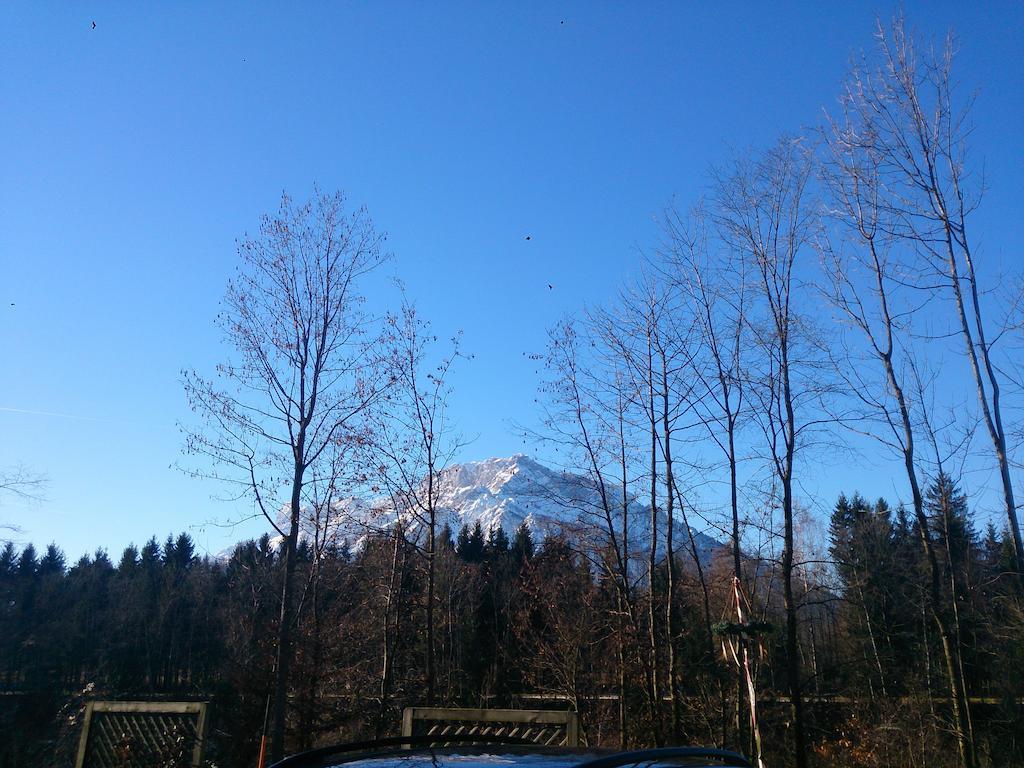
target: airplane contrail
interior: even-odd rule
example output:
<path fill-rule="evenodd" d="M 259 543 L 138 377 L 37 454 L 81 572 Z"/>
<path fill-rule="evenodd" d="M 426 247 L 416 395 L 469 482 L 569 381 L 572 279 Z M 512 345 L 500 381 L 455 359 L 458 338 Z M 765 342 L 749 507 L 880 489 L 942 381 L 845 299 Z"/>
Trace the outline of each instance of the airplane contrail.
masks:
<path fill-rule="evenodd" d="M 5 406 L 0 406 L 0 412 L 14 413 L 28 415 L 34 415 L 63 418 L 96 422 L 109 422 L 109 420 L 100 418 L 55 412 L 38 410 L 24 409 Z"/>

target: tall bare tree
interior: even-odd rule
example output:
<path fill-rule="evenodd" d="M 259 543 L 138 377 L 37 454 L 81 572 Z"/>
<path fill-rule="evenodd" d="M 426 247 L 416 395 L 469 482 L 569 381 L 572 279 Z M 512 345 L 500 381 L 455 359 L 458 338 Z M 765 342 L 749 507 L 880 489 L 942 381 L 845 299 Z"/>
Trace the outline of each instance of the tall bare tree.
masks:
<path fill-rule="evenodd" d="M 703 562 L 698 551 L 681 490 L 679 463 L 672 452 L 692 420 L 696 387 L 690 374 L 694 353 L 694 321 L 686 312 L 674 283 L 660 279 L 654 270 L 623 295 L 618 311 L 597 313 L 595 329 L 603 347 L 615 358 L 619 375 L 628 378 L 631 419 L 637 422 L 634 439 L 649 445 L 650 538 L 647 565 L 649 587 L 648 638 L 652 659 L 657 659 L 655 568 L 660 553 L 665 556 L 666 576 L 663 607 L 667 652 L 667 692 L 671 707 L 672 735 L 677 740 L 682 739 L 682 697 L 680 691 L 679 631 L 677 627 L 679 574 L 677 568 L 675 535 L 677 511 L 687 535 L 686 541 L 679 544 L 691 556 L 701 589 L 708 651 L 712 651 L 709 597 Z M 656 664 L 652 666 L 651 691 L 658 697 Z M 659 551 L 659 529 L 664 526 L 664 552 Z"/>
<path fill-rule="evenodd" d="M 846 333 L 835 357 L 837 373 L 844 379 L 846 391 L 857 400 L 855 427 L 891 450 L 903 463 L 929 576 L 929 610 L 940 639 L 952 705 L 953 723 L 962 763 L 973 766 L 973 748 L 958 634 L 942 594 L 943 572 L 933 543 L 932 527 L 925 510 L 916 441 L 921 424 L 927 424 L 926 404 L 922 402 L 924 383 L 916 371 L 913 353 L 913 320 L 921 302 L 918 296 L 906 296 L 907 275 L 913 273 L 913 256 L 901 255 L 902 240 L 891 222 L 894 212 L 885 202 L 885 159 L 873 143 L 863 141 L 858 112 L 848 112 L 830 122 L 826 134 L 823 176 L 828 194 L 827 210 L 841 241 L 820 240 L 827 283 L 825 295 L 836 309 L 841 323 L 854 331 L 855 339 Z"/>
<path fill-rule="evenodd" d="M 545 362 L 550 379 L 541 386 L 547 396 L 544 440 L 566 454 L 566 459 L 581 469 L 587 485 L 579 500 L 565 500 L 580 506 L 579 512 L 588 529 L 597 530 L 597 541 L 587 554 L 612 586 L 618 607 L 620 643 L 627 643 L 643 674 L 645 701 L 657 744 L 662 738 L 655 686 L 655 659 L 639 651 L 638 640 L 645 635 L 633 571 L 629 529 L 634 508 L 630 468 L 635 464 L 626 413 L 642 395 L 624 369 L 619 343 L 608 336 L 609 316 L 589 314 L 581 323 L 565 321 L 549 332 L 549 344 Z M 625 650 L 620 658 L 620 739 L 626 740 L 625 673 Z"/>
<path fill-rule="evenodd" d="M 693 314 L 700 352 L 692 356 L 689 374 L 696 385 L 697 395 L 693 399 L 696 420 L 720 453 L 728 474 L 733 590 L 738 620 L 743 621 L 743 591 L 739 467 L 741 459 L 740 439 L 746 411 L 745 365 L 750 335 L 746 317 L 749 291 L 748 262 L 743 251 L 712 254 L 712 248 L 721 248 L 709 221 L 709 211 L 698 205 L 688 217 L 670 209 L 663 220 L 664 240 L 661 250 L 661 267 L 685 298 L 687 310 Z M 761 740 L 756 718 L 756 699 L 746 638 L 741 634 L 736 641 L 736 726 L 739 743 L 743 743 L 742 697 L 747 694 L 748 715 L 757 761 L 761 760 Z"/>
<path fill-rule="evenodd" d="M 381 619 L 382 629 L 381 669 L 378 692 L 379 698 L 378 716 L 374 726 L 375 737 L 380 737 L 385 724 L 393 686 L 396 649 L 401 629 L 401 590 L 408 568 L 408 556 L 410 548 L 405 537 L 403 520 L 396 519 L 391 536 L 391 553 L 390 566 L 387 571 L 387 581 L 383 589 L 384 593 Z"/>
<path fill-rule="evenodd" d="M 427 588 L 425 611 L 426 646 L 424 666 L 427 704 L 434 704 L 436 695 L 435 602 L 440 514 L 439 499 L 443 489 L 444 472 L 463 443 L 451 420 L 449 405 L 452 389 L 449 379 L 451 368 L 461 356 L 459 334 L 452 338 L 450 349 L 439 356 L 431 349 L 438 340 L 412 304 L 406 302 L 399 314 L 388 316 L 385 337 L 388 350 L 387 367 L 390 388 L 373 420 L 374 435 L 370 449 L 376 457 L 377 477 L 393 503 L 398 536 L 406 536 L 416 544 L 426 566 Z"/>
<path fill-rule="evenodd" d="M 961 336 L 976 390 L 983 423 L 990 440 L 1001 482 L 1004 510 L 1010 534 L 1014 567 L 1019 577 L 1024 579 L 1024 553 L 1016 507 L 1001 400 L 1003 377 L 993 347 L 999 336 L 986 316 L 985 287 L 979 268 L 978 240 L 968 225 L 971 215 L 980 204 L 983 181 L 975 179 L 967 157 L 972 99 L 960 99 L 956 92 L 953 71 L 955 45 L 951 34 L 939 50 L 928 48 L 921 55 L 901 16 L 888 29 L 879 23 L 876 35 L 876 57 L 859 62 L 852 69 L 842 98 L 848 121 L 844 142 L 872 154 L 879 180 L 877 205 L 887 214 L 881 223 L 919 257 L 915 270 L 925 291 L 934 291 L 937 283 L 946 289 L 954 307 L 954 325 Z"/>
<path fill-rule="evenodd" d="M 750 259 L 756 275 L 757 297 L 763 316 L 750 324 L 758 356 L 757 386 L 753 388 L 759 401 L 754 413 L 766 439 L 767 455 L 783 517 L 783 540 L 781 570 L 785 616 L 786 675 L 792 713 L 792 737 L 797 768 L 807 766 L 807 757 L 798 635 L 798 606 L 794 588 L 794 481 L 797 456 L 809 433 L 820 420 L 812 409 L 822 390 L 819 372 L 807 357 L 806 316 L 801 313 L 801 284 L 807 278 L 809 244 L 817 229 L 816 210 L 807 198 L 812 166 L 808 152 L 799 139 L 784 137 L 767 151 L 737 162 L 730 172 L 719 176 L 715 201 L 717 222 L 727 243 Z"/>
<path fill-rule="evenodd" d="M 218 321 L 231 352 L 211 379 L 191 370 L 184 373 L 184 385 L 191 407 L 200 419 L 199 426 L 184 428 L 187 452 L 202 460 L 192 472 L 225 482 L 235 498 L 248 497 L 281 537 L 284 560 L 271 721 L 271 758 L 283 757 L 296 600 L 295 578 L 296 554 L 303 509 L 315 479 L 338 475 L 337 467 L 362 439 L 361 418 L 380 390 L 379 372 L 371 366 L 375 356 L 368 352 L 367 322 L 358 288 L 360 278 L 382 262 L 384 236 L 377 232 L 364 208 L 347 213 L 343 194 L 317 191 L 309 202 L 299 205 L 283 194 L 277 214 L 263 216 L 257 236 L 245 236 L 238 244 L 241 265 L 229 284 Z M 335 494 L 316 485 L 321 500 Z"/>

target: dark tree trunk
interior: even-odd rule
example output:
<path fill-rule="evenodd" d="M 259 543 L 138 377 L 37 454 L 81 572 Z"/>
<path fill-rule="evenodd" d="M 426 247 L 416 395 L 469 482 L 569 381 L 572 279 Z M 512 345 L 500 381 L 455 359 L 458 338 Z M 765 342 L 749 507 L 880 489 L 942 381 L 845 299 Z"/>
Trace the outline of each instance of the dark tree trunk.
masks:
<path fill-rule="evenodd" d="M 285 558 L 281 605 L 278 631 L 274 693 L 272 706 L 271 745 L 271 761 L 276 762 L 284 758 L 287 712 L 288 686 L 292 656 L 291 632 L 293 623 L 294 583 L 303 472 L 301 464 L 297 464 L 293 478 L 289 531 L 285 544 Z"/>

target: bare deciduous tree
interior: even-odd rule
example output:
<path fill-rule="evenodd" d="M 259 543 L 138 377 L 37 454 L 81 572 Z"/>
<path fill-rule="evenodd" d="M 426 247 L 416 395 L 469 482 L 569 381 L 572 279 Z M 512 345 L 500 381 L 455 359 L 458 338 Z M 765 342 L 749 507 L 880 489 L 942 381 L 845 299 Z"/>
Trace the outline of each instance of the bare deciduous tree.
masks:
<path fill-rule="evenodd" d="M 36 501 L 40 500 L 45 489 L 48 479 L 45 475 L 35 472 L 23 465 L 17 465 L 7 467 L 0 471 L 0 494 L 9 496 L 22 500 Z"/>
<path fill-rule="evenodd" d="M 677 511 L 688 537 L 681 545 L 691 557 L 700 585 L 704 610 L 707 647 L 712 657 L 710 607 L 704 566 L 689 524 L 687 507 L 680 492 L 679 467 L 672 451 L 692 420 L 696 387 L 690 374 L 694 353 L 694 320 L 684 311 L 679 290 L 670 282 L 649 274 L 624 295 L 618 312 L 597 313 L 595 331 L 606 353 L 615 359 L 617 374 L 630 382 L 626 392 L 629 401 L 630 421 L 637 421 L 635 439 L 649 446 L 650 537 L 647 562 L 649 592 L 648 639 L 652 659 L 657 659 L 655 569 L 659 553 L 659 527 L 664 526 L 666 577 L 663 607 L 667 652 L 667 693 L 671 706 L 671 731 L 676 740 L 682 740 L 682 697 L 680 692 L 681 668 L 678 649 L 678 574 L 676 554 L 675 530 Z M 657 664 L 652 664 L 651 692 L 658 699 Z M 627 430 L 620 427 L 622 439 L 627 439 Z M 622 481 L 625 487 L 627 474 L 624 470 Z"/>
<path fill-rule="evenodd" d="M 550 377 L 541 390 L 549 397 L 545 414 L 546 440 L 582 470 L 587 486 L 579 499 L 567 499 L 568 504 L 576 504 L 587 528 L 598 531 L 598 539 L 586 553 L 612 586 L 617 603 L 619 643 L 628 644 L 643 673 L 645 702 L 657 744 L 662 737 L 655 685 L 656 659 L 639 650 L 638 640 L 645 635 L 634 577 L 631 570 L 632 554 L 629 533 L 634 494 L 630 492 L 633 460 L 627 412 L 642 395 L 624 369 L 618 343 L 607 336 L 609 318 L 587 316 L 582 336 L 577 323 L 566 321 L 552 330 L 545 362 Z M 619 661 L 620 713 L 620 738 L 624 744 L 627 737 L 625 674 L 626 653 L 623 648 Z"/>
<path fill-rule="evenodd" d="M 951 35 L 939 51 L 929 49 L 920 56 L 902 17 L 897 17 L 889 30 L 879 23 L 876 35 L 878 62 L 864 61 L 853 67 L 842 99 L 847 118 L 843 141 L 850 147 L 870 153 L 878 181 L 876 204 L 886 215 L 879 223 L 918 257 L 916 268 L 924 290 L 932 292 L 938 283 L 950 293 L 955 313 L 954 325 L 961 336 L 977 392 L 982 421 L 989 436 L 1001 481 L 1004 507 L 1017 575 L 1024 579 L 1024 554 L 1017 514 L 1001 401 L 1003 376 L 992 349 L 999 337 L 985 317 L 985 289 L 978 268 L 979 251 L 968 222 L 980 202 L 983 182 L 974 181 L 968 161 L 971 99 L 958 100 L 953 77 L 954 41 Z"/>
<path fill-rule="evenodd" d="M 750 341 L 746 315 L 749 291 L 746 259 L 743 252 L 720 253 L 716 259 L 711 250 L 716 240 L 710 225 L 708 212 L 700 205 L 687 217 L 672 209 L 663 221 L 665 240 L 662 246 L 663 269 L 685 297 L 687 310 L 692 313 L 700 340 L 698 353 L 692 356 L 689 374 L 695 383 L 698 396 L 693 397 L 693 411 L 706 436 L 720 452 L 728 474 L 731 549 L 733 571 L 732 602 L 737 620 L 743 623 L 744 609 L 741 596 L 743 592 L 739 466 L 741 458 L 739 439 L 746 415 L 745 363 Z M 747 697 L 748 717 L 756 760 L 761 761 L 761 740 L 756 715 L 756 693 L 746 638 L 741 634 L 736 640 L 733 656 L 737 669 L 736 692 L 736 726 L 739 744 L 743 742 L 742 698 Z"/>
<path fill-rule="evenodd" d="M 49 479 L 44 475 L 33 471 L 24 465 L 19 464 L 0 469 L 0 500 L 5 496 L 11 497 L 22 502 L 38 502 L 42 500 Z M 0 521 L 0 531 L 6 531 L 16 534 L 22 529 L 16 523 L 8 521 Z M 0 541 L 7 541 L 1 537 Z"/>
<path fill-rule="evenodd" d="M 365 209 L 346 213 L 344 195 L 316 192 L 311 201 L 298 206 L 285 194 L 276 214 L 263 217 L 257 237 L 244 237 L 237 246 L 242 264 L 229 284 L 218 321 L 231 352 L 212 379 L 186 370 L 183 383 L 191 406 L 202 423 L 184 428 L 188 453 L 204 461 L 190 471 L 226 483 L 235 498 L 249 498 L 282 538 L 284 561 L 271 722 L 271 759 L 283 757 L 293 628 L 296 620 L 295 565 L 303 509 L 315 486 L 320 500 L 335 498 L 338 488 L 323 489 L 316 481 L 346 475 L 337 468 L 363 438 L 360 419 L 379 392 L 379 371 L 372 369 L 373 355 L 368 353 L 365 318 L 358 289 L 359 279 L 383 261 L 383 236 L 376 231 Z"/>
<path fill-rule="evenodd" d="M 370 449 L 376 457 L 377 479 L 392 501 L 396 518 L 396 536 L 405 536 L 414 541 L 426 564 L 427 588 L 425 611 L 426 644 L 425 659 L 426 694 L 427 704 L 434 704 L 436 695 L 435 608 L 437 545 L 441 510 L 438 505 L 441 492 L 444 472 L 463 443 L 450 421 L 449 402 L 452 390 L 448 377 L 453 364 L 461 357 L 459 336 L 452 337 L 450 350 L 436 359 L 431 350 L 438 340 L 411 304 L 405 303 L 400 314 L 388 316 L 385 342 L 389 351 L 387 361 L 388 378 L 391 385 L 373 419 L 374 435 Z"/>
<path fill-rule="evenodd" d="M 794 754 L 798 768 L 806 767 L 807 757 L 798 636 L 798 604 L 793 588 L 794 564 L 794 483 L 797 454 L 820 419 L 808 411 L 823 390 L 819 372 L 807 357 L 806 318 L 801 312 L 801 280 L 806 278 L 807 262 L 805 255 L 817 227 L 814 206 L 806 199 L 812 167 L 809 154 L 799 139 L 784 137 L 768 151 L 737 163 L 730 173 L 719 178 L 715 200 L 717 222 L 727 243 L 750 260 L 756 275 L 757 299 L 764 317 L 750 324 L 758 358 L 755 416 L 766 439 L 767 456 L 783 517 L 782 582 L 786 622 L 785 635 L 787 685 L 791 703 Z"/>
<path fill-rule="evenodd" d="M 924 384 L 914 361 L 914 317 L 930 296 L 909 296 L 923 251 L 932 259 L 931 270 L 952 285 L 964 336 L 971 338 L 957 273 L 955 241 L 942 197 L 946 192 L 936 163 L 934 140 L 952 151 L 957 140 L 942 127 L 945 138 L 915 136 L 925 127 L 918 100 L 916 77 L 905 68 L 914 66 L 912 49 L 900 21 L 896 21 L 894 49 L 880 30 L 878 35 L 887 67 L 877 77 L 855 69 L 842 101 L 843 115 L 828 122 L 823 175 L 829 195 L 828 211 L 842 238 L 838 245 L 822 240 L 823 263 L 828 281 L 826 295 L 839 314 L 841 322 L 855 331 L 860 342 L 844 348 L 836 367 L 864 417 L 862 431 L 892 450 L 902 460 L 929 575 L 929 610 L 940 639 L 952 707 L 953 727 L 963 765 L 971 766 L 975 762 L 970 713 L 960 649 L 956 606 L 947 604 L 942 594 L 943 568 L 936 553 L 922 493 L 916 436 L 923 423 L 931 433 Z M 944 251 L 936 250 L 935 231 L 921 229 L 909 199 L 891 189 L 895 185 L 926 183 L 931 192 L 932 227 L 939 225 L 945 234 Z M 942 99 L 948 97 L 948 70 L 929 69 L 929 77 L 939 77 L 946 83 L 933 82 Z M 959 191 L 962 166 L 949 155 L 950 185 Z M 967 210 L 960 208 L 958 227 L 967 249 L 964 226 Z M 984 381 L 976 380 L 984 414 L 987 406 Z M 1005 439 L 992 432 L 996 423 L 989 419 L 990 435 L 1005 448 Z M 1004 493 L 1013 498 L 1008 476 L 1004 474 Z M 981 329 L 980 306 L 975 302 L 977 328 Z M 922 156 L 913 146 L 922 141 Z M 974 343 L 968 342 L 975 363 Z M 992 401 L 998 410 L 998 393 Z M 874 365 L 860 366 L 865 359 Z"/>

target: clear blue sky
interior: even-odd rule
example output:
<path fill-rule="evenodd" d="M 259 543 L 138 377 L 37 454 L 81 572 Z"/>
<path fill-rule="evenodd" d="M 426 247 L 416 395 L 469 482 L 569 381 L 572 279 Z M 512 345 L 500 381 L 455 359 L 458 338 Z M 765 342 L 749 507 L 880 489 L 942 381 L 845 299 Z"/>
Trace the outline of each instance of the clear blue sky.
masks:
<path fill-rule="evenodd" d="M 889 17 L 896 6 L 878 3 L 248 3 L 82 4 L 28 2 L 5 5 L 0 53 L 0 355 L 0 466 L 21 462 L 50 476 L 47 500 L 35 506 L 0 500 L 0 518 L 23 527 L 18 540 L 61 544 L 71 558 L 102 545 L 116 555 L 127 542 L 189 529 L 203 550 L 216 550 L 260 527 L 216 528 L 207 521 L 239 517 L 239 508 L 209 499 L 214 489 L 173 470 L 182 443 L 175 425 L 188 414 L 178 377 L 183 366 L 209 370 L 218 358 L 218 336 L 212 321 L 235 258 L 234 240 L 274 208 L 282 189 L 304 198 L 314 185 L 345 189 L 389 234 L 396 272 L 440 333 L 461 329 L 474 360 L 458 374 L 457 414 L 464 433 L 478 436 L 463 458 L 511 454 L 523 448 L 508 421 L 531 422 L 537 379 L 525 354 L 542 350 L 547 327 L 562 315 L 610 298 L 636 267 L 636 252 L 657 237 L 653 219 L 674 197 L 685 204 L 701 193 L 709 166 L 738 150 L 817 122 L 822 108 L 833 104 L 850 53 L 870 45 L 875 16 Z M 1021 239 L 1024 3 L 906 3 L 910 24 L 931 35 L 955 26 L 963 46 L 958 72 L 965 85 L 980 87 L 975 147 L 986 158 L 991 191 L 981 220 L 986 251 L 1018 259 Z M 885 474 L 858 481 L 839 472 L 834 485 L 896 495 Z"/>

